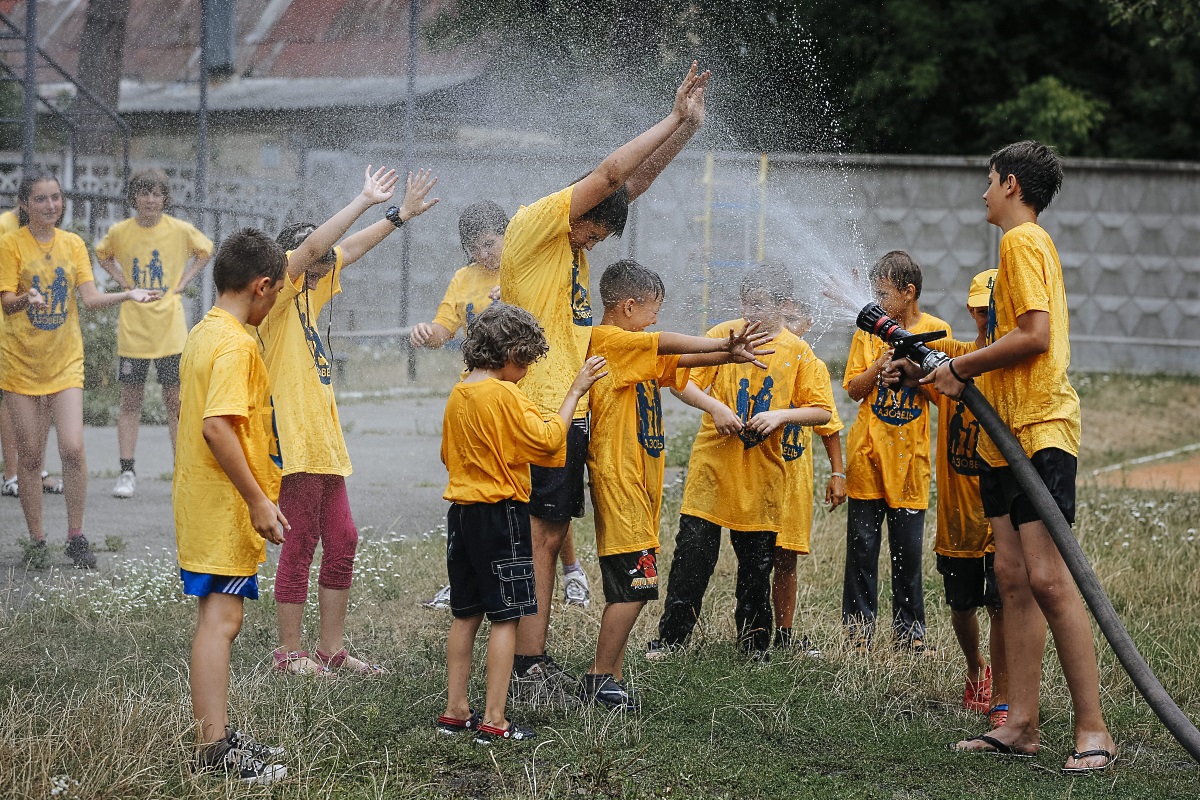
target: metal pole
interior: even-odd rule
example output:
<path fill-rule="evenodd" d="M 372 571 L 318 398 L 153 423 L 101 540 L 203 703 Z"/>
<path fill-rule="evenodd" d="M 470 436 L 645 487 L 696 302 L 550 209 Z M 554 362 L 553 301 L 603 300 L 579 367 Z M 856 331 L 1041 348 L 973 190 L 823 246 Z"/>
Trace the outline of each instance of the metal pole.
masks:
<path fill-rule="evenodd" d="M 24 92 L 23 155 L 23 175 L 29 175 L 33 173 L 36 147 L 37 86 L 36 82 L 37 34 L 36 16 L 37 4 L 36 0 L 27 0 L 26 7 L 25 34 L 25 71 L 23 88 Z"/>
<path fill-rule="evenodd" d="M 758 180 L 758 221 L 756 261 L 760 263 L 765 259 L 766 192 L 768 165 L 768 156 L 764 152 L 760 156 Z"/>
<path fill-rule="evenodd" d="M 414 144 L 413 122 L 415 99 L 415 84 L 417 35 L 419 23 L 419 0 L 411 0 L 409 5 L 408 46 L 406 62 L 407 80 L 407 88 L 403 119 L 403 136 L 404 168 L 407 173 L 414 170 L 413 150 Z M 401 267 L 401 284 L 399 296 L 399 326 L 408 326 L 409 318 L 410 266 L 410 255 L 411 237 L 409 227 L 404 227 L 401 232 L 402 236 Z M 407 376 L 410 381 L 416 381 L 416 356 L 415 349 L 409 348 L 407 363 Z"/>
<path fill-rule="evenodd" d="M 207 115 L 208 109 L 207 89 L 208 85 L 208 53 L 209 15 L 208 0 L 200 0 L 200 41 L 198 129 L 197 160 L 194 178 L 194 200 L 200 208 L 198 215 L 199 228 L 206 229 L 207 213 L 203 209 L 207 202 L 208 123 Z M 207 269 L 202 272 L 201 285 L 202 289 L 199 304 L 199 315 L 206 313 L 214 301 L 214 288 L 211 270 Z"/>

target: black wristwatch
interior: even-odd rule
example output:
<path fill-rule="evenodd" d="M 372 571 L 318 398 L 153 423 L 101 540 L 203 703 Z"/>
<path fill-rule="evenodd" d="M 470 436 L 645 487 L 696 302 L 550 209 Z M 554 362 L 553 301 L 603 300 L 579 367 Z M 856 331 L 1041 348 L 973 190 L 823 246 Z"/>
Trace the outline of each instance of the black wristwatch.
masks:
<path fill-rule="evenodd" d="M 389 221 L 398 229 L 402 227 L 405 221 L 400 215 L 400 208 L 397 206 L 390 206 L 385 213 L 385 218 Z"/>

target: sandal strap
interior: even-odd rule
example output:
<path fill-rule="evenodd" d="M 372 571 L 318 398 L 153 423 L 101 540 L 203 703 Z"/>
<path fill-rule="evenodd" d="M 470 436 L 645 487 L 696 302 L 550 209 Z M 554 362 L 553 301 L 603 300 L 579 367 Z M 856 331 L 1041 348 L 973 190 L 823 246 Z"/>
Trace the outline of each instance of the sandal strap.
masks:
<path fill-rule="evenodd" d="M 331 656 L 323 651 L 319 648 L 315 649 L 316 659 L 326 666 L 335 669 L 340 668 L 344 663 L 349 654 L 347 648 L 344 647 Z"/>

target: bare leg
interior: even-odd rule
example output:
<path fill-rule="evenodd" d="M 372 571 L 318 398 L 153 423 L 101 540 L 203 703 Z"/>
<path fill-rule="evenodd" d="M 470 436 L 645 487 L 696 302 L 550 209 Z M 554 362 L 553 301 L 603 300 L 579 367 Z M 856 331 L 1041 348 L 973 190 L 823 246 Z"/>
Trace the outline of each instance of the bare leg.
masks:
<path fill-rule="evenodd" d="M 629 636 L 639 614 L 646 602 L 619 602 L 606 604 L 598 637 L 596 656 L 588 672 L 594 675 L 612 674 L 617 681 L 622 680 L 624 657 Z"/>
<path fill-rule="evenodd" d="M 509 724 L 504 712 L 513 668 L 514 654 L 518 628 L 518 619 L 501 622 L 492 622 L 487 651 L 486 688 L 484 723 L 490 726 L 504 728 Z"/>
<path fill-rule="evenodd" d="M 574 565 L 578 561 L 573 540 L 573 533 L 568 522 L 568 526 L 559 555 L 560 561 L 563 567 L 569 567 Z"/>
<path fill-rule="evenodd" d="M 772 581 L 772 600 L 777 628 L 792 629 L 796 603 L 797 581 L 797 567 L 798 553 L 776 546 L 774 560 L 774 571 Z"/>
<path fill-rule="evenodd" d="M 173 452 L 176 446 L 178 425 L 180 413 L 180 390 L 178 386 L 168 386 L 162 388 L 163 401 L 166 408 L 169 436 Z"/>
<path fill-rule="evenodd" d="M 38 541 L 45 540 L 42 519 L 43 494 L 39 489 L 51 416 L 49 398 L 6 393 L 4 402 L 12 415 L 17 444 L 19 484 L 26 487 L 19 497 L 31 540 Z"/>
<path fill-rule="evenodd" d="M 965 657 L 967 679 L 972 682 L 977 682 L 983 678 L 986 670 L 987 664 L 980 649 L 980 630 L 975 609 L 960 611 L 951 609 L 951 623 L 959 645 Z"/>
<path fill-rule="evenodd" d="M 289 652 L 302 650 L 302 622 L 304 610 L 304 603 L 285 603 L 276 601 L 276 605 L 279 640 L 282 647 Z"/>
<path fill-rule="evenodd" d="M 200 745 L 223 739 L 228 721 L 228 688 L 230 673 L 230 649 L 242 625 L 243 599 L 238 596 L 217 593 L 200 598 L 197 625 L 192 647 L 189 679 L 194 716 L 200 726 Z"/>
<path fill-rule="evenodd" d="M 988 612 L 990 619 L 989 644 L 989 652 L 993 675 L 993 687 L 992 702 L 994 706 L 1008 703 L 1008 674 L 1004 636 L 1004 614 L 1003 609 L 989 608 Z"/>
<path fill-rule="evenodd" d="M 522 617 L 517 628 L 516 643 L 516 653 L 525 656 L 540 656 L 545 654 L 550 612 L 555 582 L 555 568 L 570 522 L 550 522 L 537 517 L 531 517 L 531 527 L 535 586 L 538 614 Z"/>
<path fill-rule="evenodd" d="M 64 390 L 52 396 L 51 401 L 60 457 L 62 462 L 64 490 L 67 510 L 68 530 L 79 530 L 83 529 L 87 486 L 87 470 L 83 434 L 83 389 L 73 388 Z"/>
<path fill-rule="evenodd" d="M 17 448 L 16 432 L 10 410 L 4 396 L 0 396 L 0 458 L 4 465 L 4 478 L 8 479 L 16 475 L 19 462 Z"/>
<path fill-rule="evenodd" d="M 118 432 L 119 457 L 124 460 L 134 459 L 139 429 L 140 417 L 144 402 L 144 385 L 138 384 L 120 383 L 120 409 L 117 428 Z"/>
<path fill-rule="evenodd" d="M 448 701 L 444 715 L 456 719 L 467 719 L 470 715 L 468 687 L 475 638 L 483 619 L 483 614 L 474 617 L 453 619 L 447 641 L 447 667 Z M 511 650 L 508 670 L 511 674 Z"/>

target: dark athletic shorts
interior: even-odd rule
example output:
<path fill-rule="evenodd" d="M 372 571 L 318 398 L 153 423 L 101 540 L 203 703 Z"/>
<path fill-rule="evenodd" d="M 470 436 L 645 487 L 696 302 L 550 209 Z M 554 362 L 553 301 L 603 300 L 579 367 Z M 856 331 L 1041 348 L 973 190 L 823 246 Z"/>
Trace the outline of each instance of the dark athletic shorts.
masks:
<path fill-rule="evenodd" d="M 983 607 L 1000 608 L 1001 604 L 994 568 L 994 552 L 979 558 L 952 557 L 937 555 L 936 559 L 938 572 L 943 576 L 947 603 L 953 611 L 968 611 Z"/>
<path fill-rule="evenodd" d="M 1010 466 L 988 469 L 980 477 L 980 492 L 985 514 L 988 518 L 1010 516 L 1014 530 L 1024 524 L 1042 519 L 1017 481 Z M 1077 458 L 1064 451 L 1056 448 L 1048 448 L 1034 453 L 1030 460 L 1068 522 L 1073 524 L 1075 517 L 1075 496 L 1077 468 Z"/>
<path fill-rule="evenodd" d="M 599 558 L 605 601 L 611 603 L 652 601 L 659 598 L 658 581 L 657 550 L 642 550 L 634 552 L 601 556 Z"/>
<path fill-rule="evenodd" d="M 119 361 L 118 376 L 119 383 L 127 384 L 144 385 L 147 380 L 150 362 L 154 362 L 157 380 L 160 386 L 178 387 L 180 385 L 179 370 L 181 355 L 176 354 L 155 359 L 143 359 L 120 357 Z"/>
<path fill-rule="evenodd" d="M 573 420 L 567 431 L 566 444 L 566 462 L 564 467 L 542 467 L 531 464 L 531 494 L 529 504 L 529 511 L 531 515 L 550 522 L 565 522 L 584 516 L 584 471 L 590 435 L 590 416 Z"/>
<path fill-rule="evenodd" d="M 452 504 L 448 513 L 447 536 L 447 566 L 451 593 L 450 604 L 454 617 L 469 618 L 484 614 L 495 623 L 537 613 L 528 505 L 517 501 L 506 500 L 493 504 Z"/>

